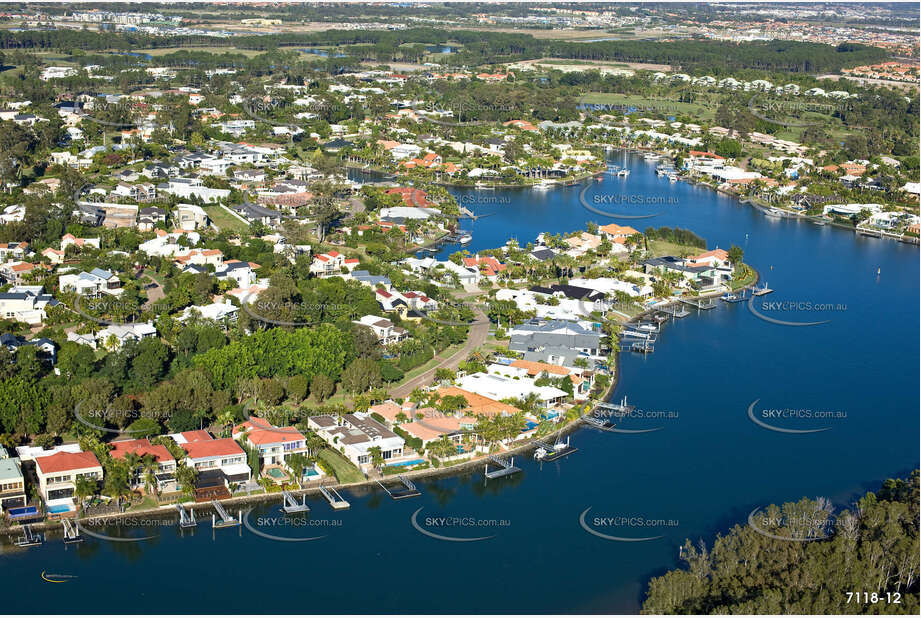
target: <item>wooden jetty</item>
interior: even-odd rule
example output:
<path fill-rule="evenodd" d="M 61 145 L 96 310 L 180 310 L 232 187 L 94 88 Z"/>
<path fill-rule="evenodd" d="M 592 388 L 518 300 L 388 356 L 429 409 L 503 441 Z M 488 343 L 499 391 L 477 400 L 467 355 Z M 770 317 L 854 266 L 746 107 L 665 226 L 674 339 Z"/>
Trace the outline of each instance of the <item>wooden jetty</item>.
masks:
<path fill-rule="evenodd" d="M 630 346 L 630 351 L 638 353 L 648 354 L 654 352 L 654 346 L 651 342 L 647 341 L 643 342 L 639 341 L 635 341 Z"/>
<path fill-rule="evenodd" d="M 306 503 L 306 496 L 302 496 L 300 503 L 288 490 L 282 490 L 283 502 L 282 510 L 288 514 L 292 513 L 305 512 L 311 511 L 309 507 Z"/>
<path fill-rule="evenodd" d="M 507 460 L 496 455 L 490 455 L 488 459 L 499 466 L 499 468 L 494 470 L 489 470 L 489 462 L 486 463 L 485 472 L 486 479 L 493 479 L 508 476 L 520 472 L 520 468 L 514 467 L 514 457 Z"/>
<path fill-rule="evenodd" d="M 772 293 L 774 291 L 767 287 L 767 282 L 760 288 L 755 287 L 751 293 L 755 296 L 760 296 Z"/>
<path fill-rule="evenodd" d="M 421 495 L 421 491 L 419 491 L 416 485 L 408 478 L 403 475 L 398 475 L 397 478 L 399 480 L 401 485 L 393 489 L 389 488 L 380 481 L 378 483 L 388 494 L 392 499 L 396 500 L 419 496 Z"/>
<path fill-rule="evenodd" d="M 350 504 L 344 499 L 335 488 L 326 486 L 320 486 L 320 492 L 327 500 L 332 508 L 337 510 L 350 508 Z"/>
<path fill-rule="evenodd" d="M 679 303 L 662 308 L 662 312 L 670 316 L 675 319 L 678 319 L 686 317 L 691 313 Z"/>

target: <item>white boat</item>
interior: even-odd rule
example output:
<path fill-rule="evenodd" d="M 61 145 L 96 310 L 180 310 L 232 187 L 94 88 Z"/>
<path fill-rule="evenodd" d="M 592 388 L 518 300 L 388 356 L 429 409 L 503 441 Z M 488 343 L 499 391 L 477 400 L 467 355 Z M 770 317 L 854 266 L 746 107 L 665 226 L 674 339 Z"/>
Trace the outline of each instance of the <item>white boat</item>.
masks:
<path fill-rule="evenodd" d="M 630 175 L 630 170 L 626 168 L 626 157 L 627 151 L 624 147 L 623 154 L 624 152 L 623 167 L 617 172 L 617 176 L 622 177 L 626 177 Z"/>
<path fill-rule="evenodd" d="M 783 212 L 776 208 L 771 207 L 765 211 L 765 214 L 770 217 L 774 217 L 779 218 L 784 216 Z"/>
<path fill-rule="evenodd" d="M 669 182 L 674 183 L 678 181 L 678 175 L 673 173 L 668 175 Z"/>
<path fill-rule="evenodd" d="M 646 153 L 644 156 L 644 160 L 649 161 L 658 161 L 659 159 L 659 155 L 655 153 Z"/>
<path fill-rule="evenodd" d="M 476 189 L 481 190 L 494 190 L 494 187 L 486 183 L 482 182 L 476 182 L 474 186 Z"/>
<path fill-rule="evenodd" d="M 469 234 L 464 234 L 459 237 L 458 242 L 463 245 L 463 244 L 467 244 L 471 242 L 473 237 Z"/>
<path fill-rule="evenodd" d="M 552 188 L 557 184 L 553 181 L 548 180 L 544 180 L 531 186 L 533 190 L 541 191 L 545 191 Z"/>
<path fill-rule="evenodd" d="M 533 455 L 534 459 L 541 460 L 548 456 L 550 453 L 546 449 L 542 447 L 538 447 L 535 451 Z"/>

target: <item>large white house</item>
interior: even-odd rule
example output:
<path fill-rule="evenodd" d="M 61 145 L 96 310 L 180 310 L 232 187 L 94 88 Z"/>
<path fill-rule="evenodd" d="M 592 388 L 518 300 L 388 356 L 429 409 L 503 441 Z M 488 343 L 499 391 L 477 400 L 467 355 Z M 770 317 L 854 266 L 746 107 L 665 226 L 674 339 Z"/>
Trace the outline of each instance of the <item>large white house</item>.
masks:
<path fill-rule="evenodd" d="M 39 492 L 48 507 L 63 506 L 67 507 L 71 510 L 75 510 L 76 506 L 73 497 L 75 492 L 77 479 L 83 477 L 91 479 L 97 482 L 103 479 L 103 469 L 94 453 L 90 451 L 74 453 L 59 452 L 49 456 L 35 458 L 36 475 L 38 479 Z"/>
<path fill-rule="evenodd" d="M 355 413 L 345 415 L 339 419 L 330 415 L 317 415 L 308 418 L 308 425 L 334 449 L 340 452 L 361 469 L 366 470 L 372 466 L 373 455 L 371 449 L 378 447 L 385 465 L 405 458 L 404 452 L 405 444 L 403 439 L 372 418 L 367 414 Z"/>

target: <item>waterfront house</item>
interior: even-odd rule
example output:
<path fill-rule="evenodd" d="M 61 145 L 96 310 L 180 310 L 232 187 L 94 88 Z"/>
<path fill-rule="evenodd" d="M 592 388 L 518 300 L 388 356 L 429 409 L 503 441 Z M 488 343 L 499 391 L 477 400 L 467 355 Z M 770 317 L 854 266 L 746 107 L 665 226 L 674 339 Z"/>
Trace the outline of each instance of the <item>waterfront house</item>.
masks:
<path fill-rule="evenodd" d="M 274 426 L 265 419 L 254 416 L 233 428 L 232 437 L 236 440 L 243 440 L 252 447 L 258 449 L 262 466 L 283 466 L 290 456 L 297 453 L 308 456 L 308 449 L 306 443 L 306 437 L 293 426 L 281 427 Z"/>
<path fill-rule="evenodd" d="M 77 478 L 88 478 L 97 482 L 103 479 L 103 469 L 94 453 L 81 451 L 76 453 L 58 452 L 52 455 L 35 458 L 36 475 L 38 480 L 38 489 L 40 494 L 49 508 L 61 507 L 65 510 L 77 510 L 74 496 Z"/>
<path fill-rule="evenodd" d="M 466 389 L 453 386 L 442 387 L 437 389 L 438 397 L 457 396 L 463 397 L 467 404 L 461 411 L 464 415 L 472 417 L 487 416 L 485 417 L 506 416 L 510 416 L 519 412 L 518 408 L 487 396 Z"/>
<path fill-rule="evenodd" d="M 334 449 L 340 452 L 360 469 L 365 470 L 370 469 L 372 462 L 371 448 L 379 447 L 383 461 L 393 463 L 405 458 L 404 453 L 405 443 L 403 439 L 367 414 L 357 413 L 344 415 L 341 419 L 330 415 L 309 416 L 308 425 Z"/>
<path fill-rule="evenodd" d="M 568 396 L 567 392 L 553 386 L 537 386 L 534 380 L 528 377 L 528 371 L 524 368 L 500 365 L 492 365 L 488 368 L 489 373 L 477 373 L 465 376 L 459 379 L 459 387 L 463 389 L 497 401 L 516 399 L 524 400 L 533 395 L 537 397 L 538 406 L 547 408 L 563 402 Z"/>
<path fill-rule="evenodd" d="M 0 446 L 0 517 L 9 509 L 25 506 L 27 502 L 24 477 L 22 472 L 20 459 L 16 457 L 10 457 L 4 448 Z"/>
<path fill-rule="evenodd" d="M 196 431 L 170 435 L 186 453 L 186 464 L 199 471 L 198 488 L 211 488 L 217 486 L 227 487 L 231 483 L 240 483 L 250 481 L 251 473 L 245 452 L 241 446 L 231 438 L 215 439 L 206 431 Z"/>
<path fill-rule="evenodd" d="M 115 459 L 125 459 L 129 453 L 142 458 L 151 457 L 154 463 L 153 472 L 157 493 L 165 493 L 176 491 L 177 487 L 175 474 L 178 463 L 165 446 L 152 444 L 148 439 L 138 439 L 115 441 L 111 445 L 110 455 Z M 129 481 L 131 488 L 135 490 L 146 489 L 147 485 L 147 470 L 141 465 L 133 474 Z"/>

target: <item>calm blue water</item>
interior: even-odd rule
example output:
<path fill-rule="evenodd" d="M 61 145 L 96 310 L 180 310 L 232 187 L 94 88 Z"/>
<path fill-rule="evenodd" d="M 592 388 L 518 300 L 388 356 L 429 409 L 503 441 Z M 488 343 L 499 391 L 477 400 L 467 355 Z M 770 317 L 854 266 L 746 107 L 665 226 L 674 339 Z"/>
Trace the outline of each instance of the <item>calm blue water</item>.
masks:
<path fill-rule="evenodd" d="M 281 518 L 277 506 L 259 508 L 249 519 L 260 530 L 277 536 L 326 538 L 309 542 L 277 542 L 238 529 L 211 530 L 209 521 L 181 539 L 175 526 L 147 528 L 158 538 L 133 544 L 94 540 L 65 548 L 59 538 L 23 552 L 4 547 L 0 568 L 12 594 L 4 597 L 8 612 L 308 612 L 313 613 L 636 612 L 649 577 L 678 565 L 677 548 L 685 538 L 707 540 L 741 522 L 759 505 L 822 495 L 845 507 L 855 495 L 918 466 L 918 249 L 889 241 L 858 238 L 846 231 L 785 220 L 772 220 L 711 191 L 655 178 L 652 164 L 630 158 L 631 177 L 596 183 L 588 193 L 610 191 L 678 197 L 677 205 L 620 207 L 631 214 L 665 211 L 659 217 L 620 224 L 684 226 L 723 248 L 738 243 L 776 291 L 764 300 L 846 304 L 840 311 L 768 313 L 786 320 L 831 319 L 827 325 L 802 328 L 783 327 L 756 319 L 743 304 L 726 306 L 667 325 L 650 357 L 622 354 L 622 380 L 615 394 L 648 411 L 672 413 L 671 418 L 629 420 L 627 428 L 663 427 L 662 431 L 629 435 L 580 430 L 571 437 L 579 451 L 566 459 L 542 466 L 519 458 L 522 475 L 484 485 L 482 473 L 420 483 L 422 497 L 393 502 L 381 489 L 360 495 L 345 493 L 352 509 L 336 513 L 318 498 L 310 499 L 313 520 L 340 520 L 341 526 L 283 525 L 260 517 Z M 474 234 L 471 251 L 497 246 L 514 234 L 523 245 L 541 232 L 582 229 L 587 221 L 608 222 L 578 205 L 579 187 L 550 191 L 480 192 L 484 201 L 466 204 L 478 213 L 497 213 L 466 225 Z M 770 432 L 747 419 L 747 406 L 760 397 L 758 407 L 843 411 L 847 418 L 772 423 L 794 428 L 832 427 L 827 432 L 798 435 Z M 606 527 L 593 521 L 595 517 L 634 517 L 664 521 L 664 525 Z M 625 537 L 663 536 L 646 542 L 614 542 L 591 535 L 579 525 L 580 514 L 590 507 L 586 522 L 598 532 Z M 424 536 L 411 525 L 411 515 L 421 508 L 417 520 L 426 531 L 457 537 L 496 536 L 479 542 L 447 542 Z M 425 519 L 438 516 L 497 520 L 488 525 L 446 527 Z M 79 577 L 61 585 L 45 583 L 41 571 Z M 509 197 L 509 204 L 484 200 Z"/>

